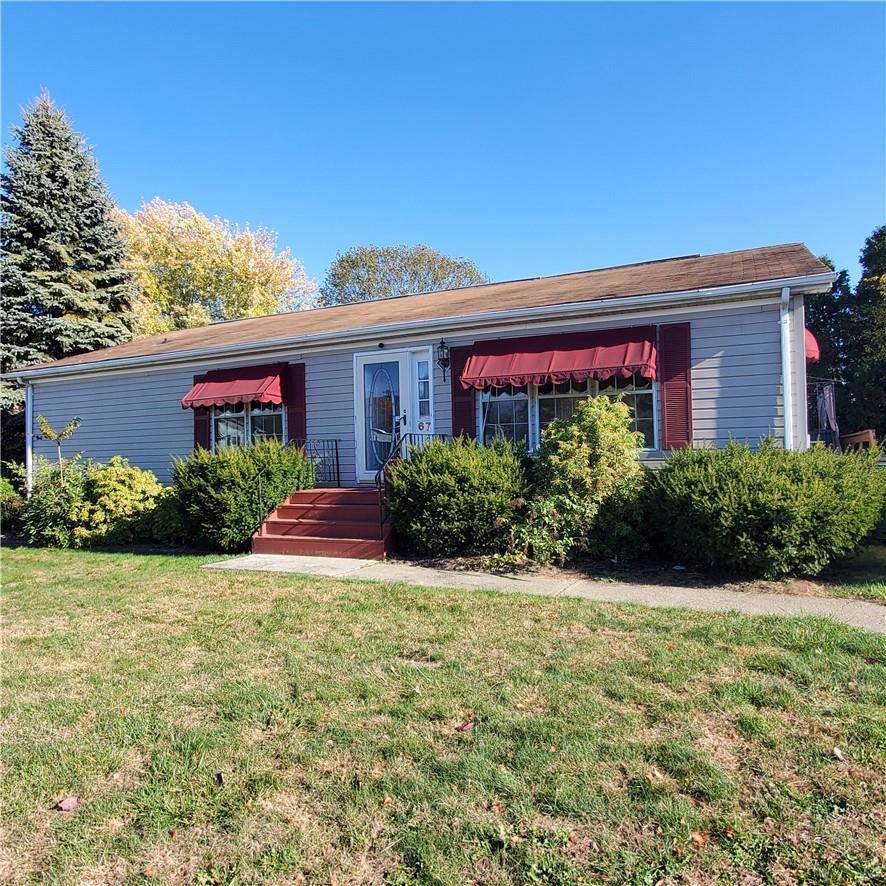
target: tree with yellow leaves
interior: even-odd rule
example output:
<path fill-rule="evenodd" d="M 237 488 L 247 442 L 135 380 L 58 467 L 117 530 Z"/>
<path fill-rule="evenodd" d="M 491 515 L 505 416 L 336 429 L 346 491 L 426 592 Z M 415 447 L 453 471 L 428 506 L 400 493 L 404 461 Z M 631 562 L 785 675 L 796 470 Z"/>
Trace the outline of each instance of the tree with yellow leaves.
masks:
<path fill-rule="evenodd" d="M 278 253 L 275 233 L 263 228 L 240 227 L 217 217 L 211 219 L 186 203 L 175 203 L 156 198 L 131 215 L 120 210 L 119 219 L 129 247 L 129 263 L 140 283 L 140 295 L 134 306 L 138 334 L 147 335 L 224 320 L 302 309 L 311 306 L 317 284 L 308 278 L 301 263 L 290 255 L 288 248 Z"/>

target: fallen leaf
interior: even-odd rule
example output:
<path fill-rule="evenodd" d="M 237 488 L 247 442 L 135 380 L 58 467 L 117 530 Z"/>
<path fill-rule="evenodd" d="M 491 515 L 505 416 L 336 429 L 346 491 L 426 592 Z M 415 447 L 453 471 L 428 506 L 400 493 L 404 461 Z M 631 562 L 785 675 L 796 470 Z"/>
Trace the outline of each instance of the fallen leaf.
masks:
<path fill-rule="evenodd" d="M 456 731 L 464 733 L 472 731 L 475 727 L 476 723 L 472 720 L 468 720 L 456 727 Z"/>
<path fill-rule="evenodd" d="M 503 804 L 499 801 L 493 801 L 490 807 L 494 814 L 500 814 L 503 810 Z"/>
<path fill-rule="evenodd" d="M 499 771 L 506 771 L 506 767 L 505 764 L 501 763 L 497 767 Z"/>
<path fill-rule="evenodd" d="M 734 831 L 735 830 L 730 827 L 725 830 L 725 834 L 728 839 L 732 839 L 734 836 Z"/>
<path fill-rule="evenodd" d="M 58 801 L 55 807 L 58 811 L 67 812 L 73 811 L 79 804 L 79 797 L 76 795 L 69 795 Z"/>
<path fill-rule="evenodd" d="M 843 753 L 839 747 L 835 746 L 832 750 L 832 754 L 834 758 L 841 762 L 845 762 L 845 758 Z"/>
<path fill-rule="evenodd" d="M 217 785 L 223 786 L 225 782 L 224 774 L 221 772 L 217 772 L 214 777 Z"/>
<path fill-rule="evenodd" d="M 143 870 L 143 876 L 146 878 L 152 878 L 157 876 L 160 872 L 159 868 L 155 867 L 151 867 Z"/>
<path fill-rule="evenodd" d="M 385 796 L 384 798 L 383 805 L 388 806 L 395 804 L 393 798 L 389 796 Z"/>
<path fill-rule="evenodd" d="M 699 847 L 703 846 L 709 841 L 709 837 L 705 834 L 695 831 L 690 833 L 691 840 Z"/>
<path fill-rule="evenodd" d="M 173 840 L 177 839 L 178 833 L 177 828 L 174 827 L 170 829 L 169 834 L 170 838 Z"/>

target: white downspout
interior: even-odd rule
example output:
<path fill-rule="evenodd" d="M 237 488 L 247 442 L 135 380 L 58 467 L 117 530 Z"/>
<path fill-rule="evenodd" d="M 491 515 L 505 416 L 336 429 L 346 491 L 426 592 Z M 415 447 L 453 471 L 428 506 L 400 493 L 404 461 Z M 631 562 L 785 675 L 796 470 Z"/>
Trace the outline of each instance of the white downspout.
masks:
<path fill-rule="evenodd" d="M 26 480 L 26 489 L 29 494 L 31 492 L 33 480 L 33 384 L 30 382 L 25 382 L 25 456 Z"/>
<path fill-rule="evenodd" d="M 780 313 L 780 327 L 782 383 L 784 426 L 784 449 L 793 450 L 793 404 L 791 370 L 790 302 L 790 287 L 785 287 L 781 290 Z"/>

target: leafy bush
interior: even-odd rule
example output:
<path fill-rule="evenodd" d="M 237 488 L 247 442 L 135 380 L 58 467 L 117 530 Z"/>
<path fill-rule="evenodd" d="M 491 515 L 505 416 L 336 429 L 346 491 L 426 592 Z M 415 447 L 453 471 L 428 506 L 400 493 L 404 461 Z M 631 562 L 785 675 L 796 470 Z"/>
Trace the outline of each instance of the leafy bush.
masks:
<path fill-rule="evenodd" d="M 637 460 L 642 435 L 630 430 L 630 413 L 626 403 L 606 397 L 597 397 L 582 402 L 570 419 L 553 421 L 542 433 L 540 451 L 535 470 L 534 491 L 514 528 L 514 554 L 540 562 L 563 561 L 576 553 L 589 551 L 599 510 L 615 493 L 622 492 L 613 504 L 626 512 L 637 501 L 642 484 L 643 468 Z M 612 525 L 600 525 L 599 534 L 612 532 Z M 598 553 L 604 549 L 602 542 L 597 542 Z"/>
<path fill-rule="evenodd" d="M 841 455 L 818 444 L 806 452 L 787 452 L 769 439 L 755 452 L 748 445 L 732 442 L 722 449 L 686 449 L 676 452 L 654 478 L 650 498 L 650 522 L 661 550 L 678 560 L 739 571 L 753 576 L 771 577 L 793 574 L 818 574 L 832 559 L 849 555 L 877 523 L 886 498 L 886 472 L 878 466 L 879 450 Z"/>
<path fill-rule="evenodd" d="M 215 453 L 200 448 L 186 458 L 176 460 L 173 471 L 175 493 L 179 502 L 187 540 L 201 544 L 209 543 L 222 550 L 233 551 L 245 548 L 265 517 L 295 490 L 314 486 L 314 467 L 299 448 L 285 446 L 273 439 L 242 447 L 224 448 Z"/>
<path fill-rule="evenodd" d="M 0 476 L 0 526 L 7 530 L 17 527 L 24 500 L 8 478 Z"/>
<path fill-rule="evenodd" d="M 628 560 L 635 559 L 649 553 L 650 547 L 647 537 L 648 507 L 648 494 L 653 472 L 643 466 L 640 473 L 623 483 L 610 495 L 602 501 L 591 528 L 587 535 L 583 554 L 590 558 Z"/>
<path fill-rule="evenodd" d="M 130 466 L 126 460 L 116 455 L 107 464 L 82 462 L 77 457 L 54 466 L 40 459 L 36 464 L 32 492 L 22 508 L 22 521 L 26 537 L 33 544 L 60 547 L 80 547 L 98 544 L 118 544 L 145 540 L 143 515 L 152 511 L 163 489 L 153 472 Z"/>
<path fill-rule="evenodd" d="M 476 441 L 459 438 L 451 441 L 433 441 L 412 451 L 409 458 L 396 464 L 391 471 L 390 513 L 399 538 L 420 554 L 432 556 L 460 555 L 466 553 L 503 551 L 507 543 L 513 511 L 513 502 L 525 492 L 525 476 L 521 461 L 507 442 L 500 441 L 488 446 L 479 445 Z"/>
<path fill-rule="evenodd" d="M 141 514 L 136 533 L 139 538 L 165 544 L 177 544 L 186 540 L 186 532 L 182 512 L 182 506 L 174 487 L 164 487 L 155 500 L 151 509 L 145 511 Z"/>
<path fill-rule="evenodd" d="M 85 498 L 86 466 L 76 457 L 61 465 L 51 465 L 44 459 L 36 459 L 31 491 L 22 508 L 21 519 L 24 534 L 29 543 L 34 545 L 66 548 L 79 546 L 79 542 L 74 530 L 78 528 L 74 515 L 82 508 Z"/>
<path fill-rule="evenodd" d="M 142 515 L 153 511 L 155 504 L 163 489 L 156 476 L 150 471 L 129 465 L 128 460 L 116 455 L 107 464 L 91 463 L 86 466 L 83 502 L 72 511 L 75 524 L 74 535 L 79 547 L 97 544 L 121 544 L 147 540 Z"/>

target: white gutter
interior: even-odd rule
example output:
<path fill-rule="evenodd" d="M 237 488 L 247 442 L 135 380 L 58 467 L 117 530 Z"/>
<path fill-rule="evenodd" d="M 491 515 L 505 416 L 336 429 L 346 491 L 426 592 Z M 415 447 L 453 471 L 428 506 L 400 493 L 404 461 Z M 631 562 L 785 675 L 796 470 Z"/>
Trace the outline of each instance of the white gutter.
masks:
<path fill-rule="evenodd" d="M 793 449 L 793 410 L 791 364 L 790 311 L 791 290 L 788 285 L 781 289 L 780 310 L 780 330 L 782 385 L 784 422 L 784 448 L 788 450 Z"/>
<path fill-rule="evenodd" d="M 195 360 L 207 357 L 218 357 L 293 347 L 297 348 L 327 342 L 347 343 L 410 332 L 428 333 L 451 330 L 454 323 L 466 328 L 505 320 L 515 322 L 542 317 L 547 319 L 562 316 L 590 315 L 633 307 L 644 307 L 664 304 L 677 305 L 702 299 L 714 301 L 776 289 L 781 286 L 793 287 L 828 287 L 836 277 L 832 272 L 799 277 L 729 286 L 611 298 L 519 309 L 498 310 L 474 314 L 449 316 L 313 334 L 278 337 L 248 343 L 194 349 L 55 367 L 16 370 L 6 376 L 20 380 L 61 377 L 72 374 Z"/>
<path fill-rule="evenodd" d="M 26 489 L 29 495 L 32 488 L 33 479 L 33 386 L 29 381 L 25 386 L 25 458 L 26 480 Z"/>

